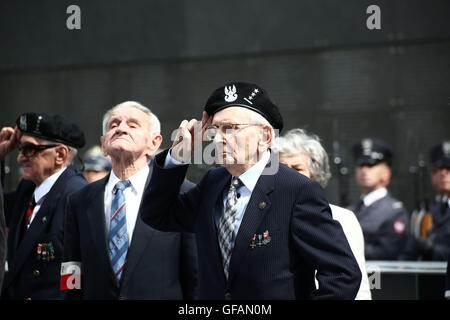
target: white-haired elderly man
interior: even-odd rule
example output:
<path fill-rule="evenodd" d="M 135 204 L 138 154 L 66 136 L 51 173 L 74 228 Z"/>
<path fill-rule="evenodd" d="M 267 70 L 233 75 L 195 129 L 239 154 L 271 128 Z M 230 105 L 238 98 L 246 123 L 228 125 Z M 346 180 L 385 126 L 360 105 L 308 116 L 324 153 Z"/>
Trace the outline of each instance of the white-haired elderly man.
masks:
<path fill-rule="evenodd" d="M 128 101 L 115 106 L 104 115 L 103 124 L 102 148 L 105 156 L 110 156 L 112 164 L 111 173 L 104 178 L 90 184 L 69 198 L 66 214 L 64 257 L 61 269 L 61 289 L 69 291 L 68 298 L 97 299 L 195 299 L 197 282 L 197 262 L 195 238 L 192 234 L 166 233 L 154 229 L 143 223 L 140 217 L 142 195 L 151 185 L 152 157 L 161 144 L 160 123 L 158 119 L 149 109 L 137 102 Z"/>
<path fill-rule="evenodd" d="M 327 153 L 321 144 L 318 135 L 308 134 L 304 129 L 292 129 L 283 136 L 278 139 L 273 151 L 278 152 L 281 162 L 309 178 L 320 183 L 324 189 L 331 177 L 329 162 Z M 339 221 L 343 229 L 353 253 L 361 270 L 362 276 L 362 281 L 357 295 L 355 299 L 360 300 L 370 300 L 371 296 L 370 287 L 365 265 L 364 246 L 364 236 L 360 225 L 356 217 L 352 211 L 335 205 L 330 204 L 333 219 Z"/>
<path fill-rule="evenodd" d="M 277 162 L 270 149 L 274 136 L 274 130 L 281 130 L 283 125 L 281 114 L 264 89 L 253 83 L 236 81 L 220 87 L 213 92 L 206 104 L 201 123 L 195 120 L 181 122 L 178 132 L 171 150 L 166 150 L 155 157 L 154 178 L 153 187 L 144 199 L 144 221 L 153 226 L 186 230 L 196 232 L 199 257 L 199 299 L 355 299 L 361 280 L 361 273 L 340 225 L 331 218 L 331 212 L 323 190 L 319 184 L 299 175 L 293 170 Z M 189 161 L 193 152 L 195 162 L 199 141 L 205 132 L 213 140 L 217 162 L 221 167 L 209 170 L 198 185 L 187 193 L 178 195 L 178 190 L 188 166 L 182 163 Z M 314 283 L 314 270 L 320 286 L 317 290 Z"/>

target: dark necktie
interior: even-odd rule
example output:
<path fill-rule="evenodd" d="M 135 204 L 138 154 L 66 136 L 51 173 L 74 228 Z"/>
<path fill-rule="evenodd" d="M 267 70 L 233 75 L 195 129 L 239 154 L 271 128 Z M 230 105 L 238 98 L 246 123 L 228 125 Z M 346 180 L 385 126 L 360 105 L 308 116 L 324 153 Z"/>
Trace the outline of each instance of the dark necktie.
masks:
<path fill-rule="evenodd" d="M 365 207 L 364 202 L 363 200 L 359 200 L 359 201 L 356 205 L 354 209 L 354 212 L 357 216 L 364 208 Z"/>
<path fill-rule="evenodd" d="M 114 188 L 114 193 L 111 205 L 109 239 L 109 254 L 114 272 L 118 280 L 120 281 L 123 269 L 126 263 L 126 257 L 129 245 L 126 220 L 126 208 L 125 197 L 123 193 L 124 190 L 131 185 L 129 179 L 124 181 L 119 181 Z"/>
<path fill-rule="evenodd" d="M 237 177 L 233 177 L 230 186 L 228 193 L 224 212 L 221 217 L 219 222 L 218 233 L 219 246 L 222 254 L 222 259 L 224 271 L 226 277 L 228 280 L 228 274 L 232 248 L 232 238 L 233 234 L 237 208 L 237 190 L 240 185 L 240 181 Z"/>
<path fill-rule="evenodd" d="M 441 214 L 444 215 L 449 207 L 448 202 L 449 201 L 444 201 L 446 202 L 442 202 L 441 205 Z"/>
<path fill-rule="evenodd" d="M 27 228 L 30 223 L 31 217 L 33 213 L 34 209 L 36 205 L 35 199 L 33 195 L 28 205 L 25 217 L 25 230 L 27 230 Z"/>

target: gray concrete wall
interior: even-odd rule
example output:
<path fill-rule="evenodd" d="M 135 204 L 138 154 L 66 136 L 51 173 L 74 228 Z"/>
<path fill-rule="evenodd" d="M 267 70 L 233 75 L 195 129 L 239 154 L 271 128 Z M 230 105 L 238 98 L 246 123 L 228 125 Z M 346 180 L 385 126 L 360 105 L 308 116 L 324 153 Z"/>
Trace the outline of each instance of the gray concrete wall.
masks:
<path fill-rule="evenodd" d="M 110 107 L 125 100 L 137 100 L 152 109 L 161 119 L 164 138 L 163 147 L 170 147 L 170 134 L 184 118 L 200 117 L 203 106 L 211 91 L 226 81 L 238 79 L 257 82 L 267 89 L 281 109 L 287 128 L 302 127 L 319 134 L 331 155 L 333 139 L 340 142 L 344 159 L 352 171 L 353 165 L 349 153 L 351 144 L 361 137 L 372 136 L 384 139 L 394 147 L 395 154 L 392 192 L 411 208 L 414 204 L 409 167 L 415 163 L 418 152 L 427 150 L 432 144 L 450 136 L 448 121 L 450 115 L 450 1 L 358 1 L 274 1 L 270 0 L 226 1 L 189 0 L 77 1 L 56 0 L 0 2 L 0 125 L 12 125 L 20 112 L 41 111 L 59 112 L 77 121 L 85 132 L 89 146 L 99 142 L 101 116 Z M 381 7 L 381 30 L 367 30 L 365 9 L 373 3 Z M 66 29 L 66 7 L 76 3 L 81 9 L 81 30 Z M 326 188 L 331 202 L 338 203 L 338 184 L 335 176 Z M 7 161 L 13 170 L 8 179 L 9 187 L 14 185 L 16 168 L 15 159 L 11 156 Z M 198 180 L 207 167 L 196 167 L 189 172 L 192 180 Z M 350 200 L 356 199 L 358 193 L 352 176 L 349 176 Z"/>

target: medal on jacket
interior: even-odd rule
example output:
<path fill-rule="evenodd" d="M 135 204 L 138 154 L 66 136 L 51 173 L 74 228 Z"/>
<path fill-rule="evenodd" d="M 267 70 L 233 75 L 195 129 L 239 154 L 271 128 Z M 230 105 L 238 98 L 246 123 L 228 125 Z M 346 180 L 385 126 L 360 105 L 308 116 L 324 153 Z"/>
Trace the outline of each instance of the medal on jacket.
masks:
<path fill-rule="evenodd" d="M 267 229 L 263 234 L 263 244 L 266 245 L 271 241 L 271 238 Z"/>
<path fill-rule="evenodd" d="M 54 248 L 52 242 L 49 242 L 48 245 L 50 257 L 50 261 L 53 261 L 55 259 L 54 252 Z"/>
<path fill-rule="evenodd" d="M 252 249 L 254 249 L 256 246 L 255 242 L 256 238 L 256 234 L 254 234 L 251 240 L 250 247 Z"/>
<path fill-rule="evenodd" d="M 40 243 L 38 243 L 37 248 L 37 259 L 40 260 L 41 260 L 42 248 L 42 244 Z"/>

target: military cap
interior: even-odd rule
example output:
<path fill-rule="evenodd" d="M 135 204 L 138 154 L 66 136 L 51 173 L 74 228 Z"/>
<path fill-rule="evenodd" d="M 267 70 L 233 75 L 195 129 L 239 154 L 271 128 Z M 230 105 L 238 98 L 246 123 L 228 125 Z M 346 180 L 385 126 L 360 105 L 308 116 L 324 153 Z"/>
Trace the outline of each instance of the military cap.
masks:
<path fill-rule="evenodd" d="M 392 154 L 391 148 L 383 141 L 378 139 L 369 138 L 365 138 L 360 141 L 354 145 L 352 150 L 357 166 L 362 165 L 375 165 L 379 163 L 384 162 L 391 166 Z"/>
<path fill-rule="evenodd" d="M 450 141 L 444 141 L 434 146 L 430 149 L 430 158 L 431 166 L 434 167 L 450 167 Z"/>
<path fill-rule="evenodd" d="M 283 120 L 278 108 L 270 99 L 266 90 L 259 86 L 253 83 L 238 81 L 230 82 L 216 89 L 207 100 L 205 107 L 205 110 L 210 116 L 228 107 L 235 106 L 245 107 L 262 115 L 273 127 L 281 132 L 283 125 Z"/>
<path fill-rule="evenodd" d="M 43 113 L 35 113 L 31 112 L 20 115 L 16 122 L 17 126 L 24 134 L 37 137 L 46 140 L 60 143 L 77 148 L 82 148 L 85 144 L 85 139 L 84 134 L 74 122 L 58 114 Z"/>
<path fill-rule="evenodd" d="M 110 161 L 106 158 L 102 156 L 97 155 L 97 156 L 92 155 L 85 157 L 84 164 L 84 170 L 101 171 L 107 171 L 111 170 L 112 166 Z"/>

